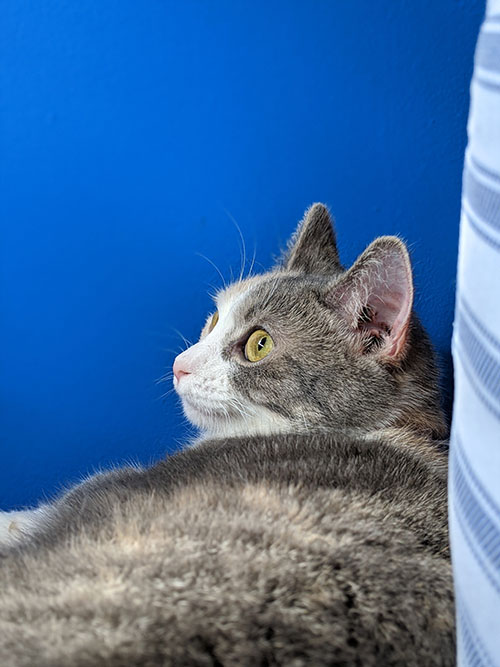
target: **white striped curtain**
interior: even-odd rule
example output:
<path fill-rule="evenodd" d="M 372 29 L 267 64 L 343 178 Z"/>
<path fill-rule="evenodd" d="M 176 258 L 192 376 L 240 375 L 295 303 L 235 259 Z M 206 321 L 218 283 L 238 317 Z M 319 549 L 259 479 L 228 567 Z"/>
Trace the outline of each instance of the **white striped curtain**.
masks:
<path fill-rule="evenodd" d="M 500 666 L 500 0 L 490 0 L 476 50 L 468 129 L 468 144 L 464 166 L 456 310 L 453 340 L 453 353 L 455 373 L 455 396 L 450 453 L 449 506 L 451 543 L 456 595 L 458 632 L 457 640 L 458 662 L 460 666 Z"/>

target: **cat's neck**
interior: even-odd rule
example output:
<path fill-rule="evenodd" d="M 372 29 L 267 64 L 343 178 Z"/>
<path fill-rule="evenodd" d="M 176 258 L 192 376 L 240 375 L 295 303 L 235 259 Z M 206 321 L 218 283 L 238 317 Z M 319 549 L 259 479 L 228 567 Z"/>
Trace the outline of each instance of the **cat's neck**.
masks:
<path fill-rule="evenodd" d="M 261 436 L 278 435 L 276 434 L 295 432 L 288 421 L 276 414 L 266 411 L 265 418 L 260 414 L 246 416 L 240 420 L 233 420 L 226 422 L 220 422 L 211 429 L 206 429 L 201 431 L 198 437 L 194 440 L 194 444 L 206 440 Z"/>
<path fill-rule="evenodd" d="M 207 440 L 224 440 L 230 438 L 252 438 L 261 436 L 280 435 L 284 434 L 311 435 L 321 433 L 343 435 L 351 439 L 355 439 L 369 443 L 386 442 L 404 450 L 408 450 L 416 452 L 421 456 L 439 463 L 445 462 L 448 444 L 443 422 L 438 421 L 435 426 L 441 430 L 433 431 L 427 419 L 424 423 L 417 422 L 372 429 L 368 431 L 360 429 L 320 428 L 312 426 L 299 429 L 293 428 L 286 422 L 264 423 L 257 421 L 253 423 L 245 422 L 228 424 L 220 428 L 215 432 L 204 432 L 190 442 L 190 446 L 196 446 Z"/>
<path fill-rule="evenodd" d="M 389 443 L 401 450 L 412 451 L 417 453 L 424 458 L 445 466 L 447 465 L 448 439 L 437 437 L 430 431 L 420 431 L 408 425 L 376 429 L 367 433 L 362 436 L 364 441 L 376 443 L 381 442 Z"/>

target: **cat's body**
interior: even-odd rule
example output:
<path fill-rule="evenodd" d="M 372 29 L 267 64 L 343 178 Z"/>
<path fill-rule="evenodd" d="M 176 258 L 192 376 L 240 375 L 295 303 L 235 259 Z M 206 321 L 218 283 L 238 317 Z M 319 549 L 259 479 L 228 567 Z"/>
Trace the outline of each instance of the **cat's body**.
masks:
<path fill-rule="evenodd" d="M 125 469 L 93 477 L 44 509 L 0 559 L 0 665 L 15 667 L 205 665 L 416 665 L 454 665 L 454 608 L 447 536 L 446 461 L 439 438 L 446 432 L 439 406 L 433 357 L 425 334 L 411 311 L 411 278 L 403 245 L 395 239 L 379 239 L 347 273 L 340 266 L 330 222 L 323 206 L 310 211 L 293 242 L 283 269 L 233 286 L 218 299 L 219 315 L 206 325 L 200 342 L 175 360 L 175 383 L 189 417 L 208 434 L 196 445 L 146 470 Z"/>

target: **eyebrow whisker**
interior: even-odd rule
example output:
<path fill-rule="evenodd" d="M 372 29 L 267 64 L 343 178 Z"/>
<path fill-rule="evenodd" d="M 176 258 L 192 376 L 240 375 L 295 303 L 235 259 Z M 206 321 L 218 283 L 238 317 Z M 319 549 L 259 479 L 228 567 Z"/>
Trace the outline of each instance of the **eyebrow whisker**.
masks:
<path fill-rule="evenodd" d="M 239 282 L 243 281 L 246 262 L 246 247 L 244 238 L 240 227 L 234 217 L 228 209 L 223 209 L 237 230 L 240 238 L 240 254 L 241 266 L 238 281 Z"/>
<path fill-rule="evenodd" d="M 227 284 L 225 279 L 221 271 L 215 263 L 209 258 L 203 254 L 199 252 L 196 252 L 196 256 L 197 255 L 208 262 L 217 272 L 220 277 L 223 284 L 224 289 L 228 288 L 227 287 Z"/>

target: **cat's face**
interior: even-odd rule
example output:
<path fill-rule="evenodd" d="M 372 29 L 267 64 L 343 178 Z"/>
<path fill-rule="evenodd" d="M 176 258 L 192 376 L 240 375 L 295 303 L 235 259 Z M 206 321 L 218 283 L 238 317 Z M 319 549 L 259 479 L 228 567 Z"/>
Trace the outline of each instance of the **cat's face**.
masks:
<path fill-rule="evenodd" d="M 326 429 L 368 431 L 393 425 L 405 417 L 404 400 L 415 403 L 423 370 L 422 361 L 418 355 L 412 372 L 411 315 L 413 291 L 410 266 L 404 243 L 393 237 L 383 237 L 374 242 L 347 272 L 340 265 L 331 219 L 325 207 L 316 204 L 308 212 L 291 241 L 288 253 L 282 264 L 268 273 L 235 283 L 217 295 L 213 314 L 208 318 L 198 342 L 177 357 L 174 364 L 174 385 L 182 401 L 186 417 L 207 435 L 217 437 Z"/>

